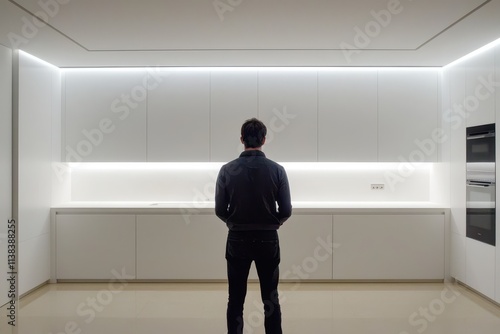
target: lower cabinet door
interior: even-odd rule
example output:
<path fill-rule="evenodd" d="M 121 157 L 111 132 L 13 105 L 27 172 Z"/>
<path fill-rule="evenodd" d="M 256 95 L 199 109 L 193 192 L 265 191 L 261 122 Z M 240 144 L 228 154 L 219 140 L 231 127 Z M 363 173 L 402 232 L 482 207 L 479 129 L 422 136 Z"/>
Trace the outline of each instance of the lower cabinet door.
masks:
<path fill-rule="evenodd" d="M 227 227 L 220 219 L 213 215 L 190 215 L 188 218 L 182 215 L 137 215 L 137 279 L 180 280 L 190 280 L 223 279 L 227 278 L 226 271 L 225 248 L 227 234 Z"/>
<path fill-rule="evenodd" d="M 286 281 L 331 280 L 332 276 L 332 260 L 333 248 L 332 243 L 333 239 L 332 234 L 332 215 L 294 215 L 282 225 L 278 231 L 280 242 L 281 263 L 280 264 L 280 279 Z M 250 279 L 258 279 L 254 264 L 250 272 Z"/>
<path fill-rule="evenodd" d="M 485 243 L 480 242 L 474 239 L 466 238 L 466 276 L 465 283 L 472 288 L 490 298 L 495 299 L 495 263 L 496 251 L 495 247 Z"/>
<path fill-rule="evenodd" d="M 57 279 L 82 280 L 104 279 L 109 280 L 118 279 L 135 279 L 135 215 L 62 214 L 56 216 L 56 267 Z"/>
<path fill-rule="evenodd" d="M 216 279 L 227 279 L 225 249 L 227 234 L 227 226 L 214 215 L 190 215 L 188 219 L 181 215 L 138 215 L 137 220 L 137 279 L 197 280 Z M 281 253 L 280 278 L 286 280 L 331 279 L 332 275 L 332 215 L 296 215 L 289 219 L 279 230 Z M 258 278 L 253 264 L 249 278 L 254 279 Z"/>
<path fill-rule="evenodd" d="M 466 279 L 466 237 L 452 232 L 450 241 L 452 242 L 450 246 L 451 250 L 450 255 L 450 275 L 457 280 L 465 283 Z"/>
<path fill-rule="evenodd" d="M 333 256 L 333 278 L 343 280 L 444 280 L 444 215 L 373 215 L 334 215 L 333 226 L 333 240 L 336 247 Z"/>

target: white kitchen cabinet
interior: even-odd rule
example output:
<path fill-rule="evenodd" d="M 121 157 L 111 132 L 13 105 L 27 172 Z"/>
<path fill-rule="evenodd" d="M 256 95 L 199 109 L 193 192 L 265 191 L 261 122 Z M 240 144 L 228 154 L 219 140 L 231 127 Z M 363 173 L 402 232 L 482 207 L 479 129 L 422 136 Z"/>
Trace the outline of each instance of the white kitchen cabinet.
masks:
<path fill-rule="evenodd" d="M 137 215 L 137 279 L 201 280 L 206 279 L 227 279 L 226 271 L 225 248 L 227 236 L 227 227 L 221 220 L 214 215 Z"/>
<path fill-rule="evenodd" d="M 293 215 L 279 228 L 280 247 L 281 253 L 280 278 L 284 280 L 293 280 L 298 281 L 314 279 L 323 279 L 328 280 L 332 278 L 332 256 L 335 251 L 333 242 L 332 227 L 332 215 Z"/>
<path fill-rule="evenodd" d="M 46 283 L 50 276 L 50 234 L 47 233 L 42 235 L 20 242 L 18 247 L 19 279 L 19 295 L 22 295 Z"/>
<path fill-rule="evenodd" d="M 460 63 L 446 71 L 446 75 L 449 75 L 450 87 L 450 109 L 444 111 L 443 118 L 444 122 L 450 125 L 450 185 L 451 231 L 460 235 L 465 236 L 466 230 L 466 121 L 462 108 L 465 95 L 465 67 Z"/>
<path fill-rule="evenodd" d="M 150 91 L 148 96 L 147 129 L 147 160 L 151 162 L 196 162 L 209 161 L 210 137 L 210 73 L 206 71 L 191 70 L 187 71 L 178 71 L 160 70 L 162 81 L 156 89 Z"/>
<path fill-rule="evenodd" d="M 463 102 L 464 108 L 468 116 L 466 120 L 467 126 L 473 126 L 487 124 L 495 122 L 495 91 L 498 87 L 495 87 L 495 49 L 490 49 L 465 61 L 463 65 L 466 72 L 466 88 L 465 97 Z"/>
<path fill-rule="evenodd" d="M 136 276 L 136 228 L 135 215 L 117 214 L 113 215 L 109 214 L 69 214 L 67 215 L 56 215 L 56 267 L 57 279 L 76 279 L 80 280 L 93 279 L 116 279 L 117 274 L 125 274 L 133 280 Z"/>
<path fill-rule="evenodd" d="M 495 299 L 495 247 L 485 243 L 480 242 L 474 239 L 466 238 L 466 279 L 465 283 L 472 288 L 490 298 Z"/>
<path fill-rule="evenodd" d="M 267 139 L 263 149 L 268 157 L 278 162 L 317 161 L 318 132 L 317 95 L 317 72 L 313 70 L 295 71 L 277 71 L 259 71 L 259 118 L 267 125 Z"/>
<path fill-rule="evenodd" d="M 66 162 L 131 162 L 146 161 L 146 111 L 148 91 L 148 75 L 146 70 L 92 70 L 70 70 L 64 71 L 63 84 L 64 143 L 63 148 L 63 157 Z"/>
<path fill-rule="evenodd" d="M 19 286 L 19 292 L 23 294 L 45 283 L 50 277 L 50 215 L 52 180 L 51 181 L 54 144 L 52 140 L 52 133 L 57 130 L 52 128 L 52 119 L 60 116 L 58 111 L 60 99 L 56 99 L 57 92 L 61 90 L 59 78 L 59 70 L 22 52 L 15 53 L 14 58 L 18 60 L 19 71 L 14 71 L 13 81 L 17 87 L 13 98 L 14 106 L 18 103 L 13 109 L 14 129 L 13 146 L 17 153 L 13 163 L 13 191 L 16 207 L 12 214 L 19 222 L 18 235 L 19 271 L 20 275 Z"/>
<path fill-rule="evenodd" d="M 56 69 L 23 54 L 20 54 L 19 77 L 19 106 L 17 114 L 18 121 L 17 130 L 18 134 L 13 143 L 17 150 L 18 160 L 14 162 L 18 174 L 14 181 L 15 185 L 13 191 L 17 194 L 18 212 L 14 213 L 19 221 L 19 241 L 25 241 L 49 233 L 50 225 L 49 209 L 51 205 L 51 193 L 52 181 L 50 177 L 53 172 L 51 167 L 52 155 L 52 130 L 53 105 L 60 101 L 52 101 L 53 92 L 56 88 L 52 87 L 53 76 Z"/>
<path fill-rule="evenodd" d="M 388 69 L 379 71 L 378 99 L 379 113 L 378 126 L 379 162 L 397 162 L 401 161 L 420 162 L 437 162 L 437 149 L 438 145 L 433 137 L 439 137 L 434 133 L 438 127 L 437 121 L 439 104 L 438 93 L 438 70 L 431 69 L 427 70 L 422 69 L 408 70 L 401 69 L 395 70 Z"/>
<path fill-rule="evenodd" d="M 500 303 L 500 245 L 500 230 L 498 221 L 497 219 L 496 232 L 496 242 L 497 246 L 495 248 L 495 256 L 496 264 L 495 269 L 496 267 L 495 276 L 495 300 Z M 498 215 L 497 218 L 498 220 Z"/>
<path fill-rule="evenodd" d="M 244 148 L 240 141 L 241 127 L 245 120 L 258 116 L 258 72 L 254 71 L 233 71 L 229 72 L 224 71 L 220 72 L 211 72 L 210 113 L 210 161 L 221 162 L 226 162 L 235 159 L 242 152 Z"/>
<path fill-rule="evenodd" d="M 335 215 L 333 225 L 333 241 L 336 246 L 333 256 L 333 279 L 348 280 L 416 280 L 421 279 L 440 280 L 444 279 L 444 215 L 419 215 Z"/>
<path fill-rule="evenodd" d="M 446 136 L 446 140 L 439 146 L 437 161 L 442 162 L 449 163 L 450 161 L 451 149 L 450 145 L 451 131 L 451 126 L 449 122 L 445 121 L 444 116 L 445 112 L 449 112 L 451 108 L 451 86 L 450 69 L 445 68 L 442 71 L 441 75 L 439 76 L 441 89 L 440 90 L 440 108 L 438 111 L 438 127 L 443 129 L 444 136 Z"/>
<path fill-rule="evenodd" d="M 378 162 L 378 130 L 377 81 L 378 75 L 376 70 L 361 70 L 357 71 L 318 72 L 318 161 L 347 162 Z"/>
<path fill-rule="evenodd" d="M 212 215 L 190 215 L 188 219 L 181 215 L 138 215 L 137 220 L 137 279 L 176 279 L 183 280 L 226 279 L 227 275 L 226 271 L 225 248 L 227 233 L 227 226 L 216 217 Z M 331 279 L 332 264 L 331 259 L 333 250 L 332 241 L 332 215 L 296 215 L 289 219 L 279 230 L 281 253 L 280 275 L 281 279 L 297 280 L 320 279 Z M 253 263 L 249 279 L 258 279 Z"/>
<path fill-rule="evenodd" d="M 466 236 L 451 232 L 451 239 L 450 270 L 450 275 L 457 280 L 465 283 L 466 279 Z"/>
<path fill-rule="evenodd" d="M 499 247 L 496 247 L 496 266 L 495 281 L 496 279 L 495 286 L 495 298 L 496 302 L 500 303 L 500 254 Z M 497 240 L 500 240 L 498 231 L 497 234 Z"/>

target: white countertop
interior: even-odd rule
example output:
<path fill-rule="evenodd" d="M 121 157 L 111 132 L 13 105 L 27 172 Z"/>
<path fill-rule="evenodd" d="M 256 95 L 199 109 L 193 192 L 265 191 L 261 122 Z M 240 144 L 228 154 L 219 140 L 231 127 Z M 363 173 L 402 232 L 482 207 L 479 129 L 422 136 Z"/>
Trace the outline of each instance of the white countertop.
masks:
<path fill-rule="evenodd" d="M 53 206 L 52 210 L 59 213 L 67 213 L 77 211 L 109 211 L 151 213 L 157 212 L 176 213 L 205 214 L 214 212 L 214 202 L 150 202 L 126 202 L 122 201 L 102 202 L 92 202 L 88 201 L 82 202 L 74 201 Z M 426 202 L 292 202 L 293 213 L 334 213 L 349 212 L 353 213 L 360 212 L 379 212 L 383 211 L 392 212 L 424 212 L 435 213 L 448 211 L 449 207 L 438 203 Z"/>

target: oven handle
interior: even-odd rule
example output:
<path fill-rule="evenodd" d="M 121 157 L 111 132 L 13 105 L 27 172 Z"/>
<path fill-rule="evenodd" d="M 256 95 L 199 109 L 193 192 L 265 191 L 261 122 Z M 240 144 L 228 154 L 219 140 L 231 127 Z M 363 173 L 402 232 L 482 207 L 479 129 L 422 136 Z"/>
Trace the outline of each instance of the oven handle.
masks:
<path fill-rule="evenodd" d="M 485 182 L 477 181 L 467 180 L 467 186 L 477 187 L 484 188 L 495 186 L 495 182 Z"/>
<path fill-rule="evenodd" d="M 467 138 L 467 140 L 479 139 L 486 138 L 495 137 L 495 133 L 484 133 L 482 134 L 472 135 L 468 135 Z"/>

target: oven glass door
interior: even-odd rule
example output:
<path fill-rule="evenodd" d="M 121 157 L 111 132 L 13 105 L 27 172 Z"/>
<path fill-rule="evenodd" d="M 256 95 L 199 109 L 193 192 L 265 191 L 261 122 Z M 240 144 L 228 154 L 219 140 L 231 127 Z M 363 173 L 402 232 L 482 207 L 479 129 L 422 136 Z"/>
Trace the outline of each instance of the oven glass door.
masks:
<path fill-rule="evenodd" d="M 482 137 L 467 139 L 467 163 L 476 162 L 495 162 L 495 137 L 494 136 L 490 137 Z"/>
<path fill-rule="evenodd" d="M 466 129 L 467 139 L 467 155 L 466 159 L 468 163 L 485 162 L 495 162 L 495 124 L 486 124 L 484 125 L 469 127 Z"/>
<path fill-rule="evenodd" d="M 466 236 L 473 239 L 495 246 L 496 244 L 495 214 L 495 209 L 479 209 L 467 208 L 467 217 Z"/>
<path fill-rule="evenodd" d="M 468 180 L 466 189 L 467 195 L 466 224 L 466 233 L 467 237 L 483 242 L 487 243 L 494 246 L 496 243 L 496 222 L 495 197 L 496 187 L 494 183 L 487 183 Z"/>

